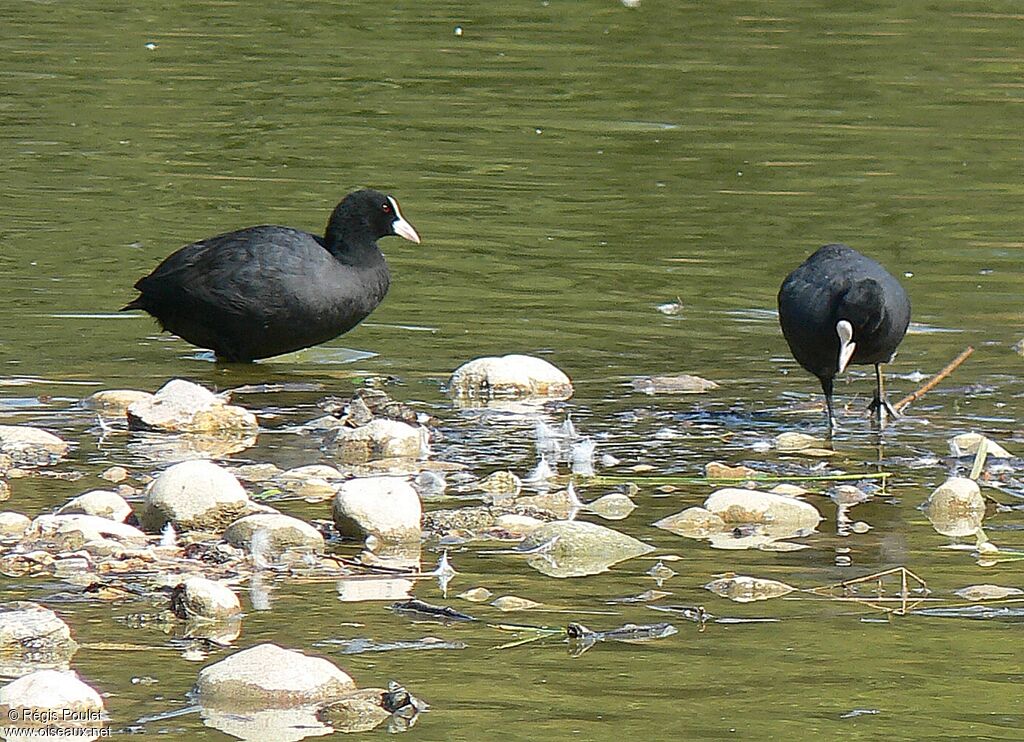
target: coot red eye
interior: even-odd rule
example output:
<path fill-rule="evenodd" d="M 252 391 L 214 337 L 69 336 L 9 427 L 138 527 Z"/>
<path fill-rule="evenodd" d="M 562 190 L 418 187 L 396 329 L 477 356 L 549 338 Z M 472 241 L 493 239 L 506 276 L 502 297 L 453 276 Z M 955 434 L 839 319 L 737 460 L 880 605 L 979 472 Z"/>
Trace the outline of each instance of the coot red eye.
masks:
<path fill-rule="evenodd" d="M 385 213 L 389 213 L 391 212 L 391 208 L 390 203 L 386 202 L 382 205 L 382 209 Z"/>

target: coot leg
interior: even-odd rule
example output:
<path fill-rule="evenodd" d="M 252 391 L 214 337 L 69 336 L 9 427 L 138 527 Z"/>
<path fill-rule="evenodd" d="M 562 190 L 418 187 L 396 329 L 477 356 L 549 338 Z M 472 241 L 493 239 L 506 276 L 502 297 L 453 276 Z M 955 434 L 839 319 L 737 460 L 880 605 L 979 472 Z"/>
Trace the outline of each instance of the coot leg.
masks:
<path fill-rule="evenodd" d="M 876 389 L 874 398 L 869 407 L 870 410 L 875 412 L 877 422 L 881 426 L 885 425 L 887 416 L 894 419 L 900 417 L 900 413 L 898 413 L 888 400 L 884 390 L 884 377 L 881 368 L 881 364 L 875 364 L 876 380 Z"/>
<path fill-rule="evenodd" d="M 833 389 L 834 381 L 832 377 L 825 377 L 820 379 L 822 389 L 825 396 L 829 435 L 830 437 L 833 430 L 840 429 L 834 414 L 833 399 Z"/>

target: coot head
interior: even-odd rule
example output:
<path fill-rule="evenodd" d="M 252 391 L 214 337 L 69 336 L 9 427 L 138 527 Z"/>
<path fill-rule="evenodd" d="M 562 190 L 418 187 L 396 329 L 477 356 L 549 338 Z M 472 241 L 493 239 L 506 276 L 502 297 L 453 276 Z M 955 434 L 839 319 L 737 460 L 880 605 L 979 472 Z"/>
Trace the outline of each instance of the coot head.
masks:
<path fill-rule="evenodd" d="M 418 244 L 420 240 L 419 235 L 413 227 L 401 214 L 398 202 L 393 196 L 371 189 L 365 189 L 348 194 L 335 208 L 329 220 L 325 234 L 328 243 L 332 243 L 336 240 L 375 240 L 392 235 L 399 236 Z"/>

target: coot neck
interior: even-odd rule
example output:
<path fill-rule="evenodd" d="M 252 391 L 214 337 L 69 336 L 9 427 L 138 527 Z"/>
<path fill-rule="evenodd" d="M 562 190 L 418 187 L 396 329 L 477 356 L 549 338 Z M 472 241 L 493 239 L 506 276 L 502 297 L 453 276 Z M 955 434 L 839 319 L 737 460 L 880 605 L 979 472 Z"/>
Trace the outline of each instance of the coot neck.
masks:
<path fill-rule="evenodd" d="M 324 238 L 324 247 L 338 260 L 346 265 L 361 266 L 374 265 L 383 263 L 384 258 L 375 240 L 369 237 L 366 226 L 360 225 L 337 224 L 332 221 L 328 226 Z"/>

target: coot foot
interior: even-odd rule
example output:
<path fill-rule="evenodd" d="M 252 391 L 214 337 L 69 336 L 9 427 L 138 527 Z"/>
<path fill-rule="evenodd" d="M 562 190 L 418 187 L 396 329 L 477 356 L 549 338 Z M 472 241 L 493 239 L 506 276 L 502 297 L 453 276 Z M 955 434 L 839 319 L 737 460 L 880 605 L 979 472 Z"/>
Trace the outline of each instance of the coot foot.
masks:
<path fill-rule="evenodd" d="M 880 364 L 875 364 L 876 378 L 876 388 L 875 395 L 872 401 L 869 405 L 868 410 L 875 413 L 875 418 L 879 426 L 884 426 L 887 421 L 887 417 L 893 419 L 901 417 L 901 414 L 892 406 L 887 397 L 884 390 L 884 378 L 881 369 Z"/>

